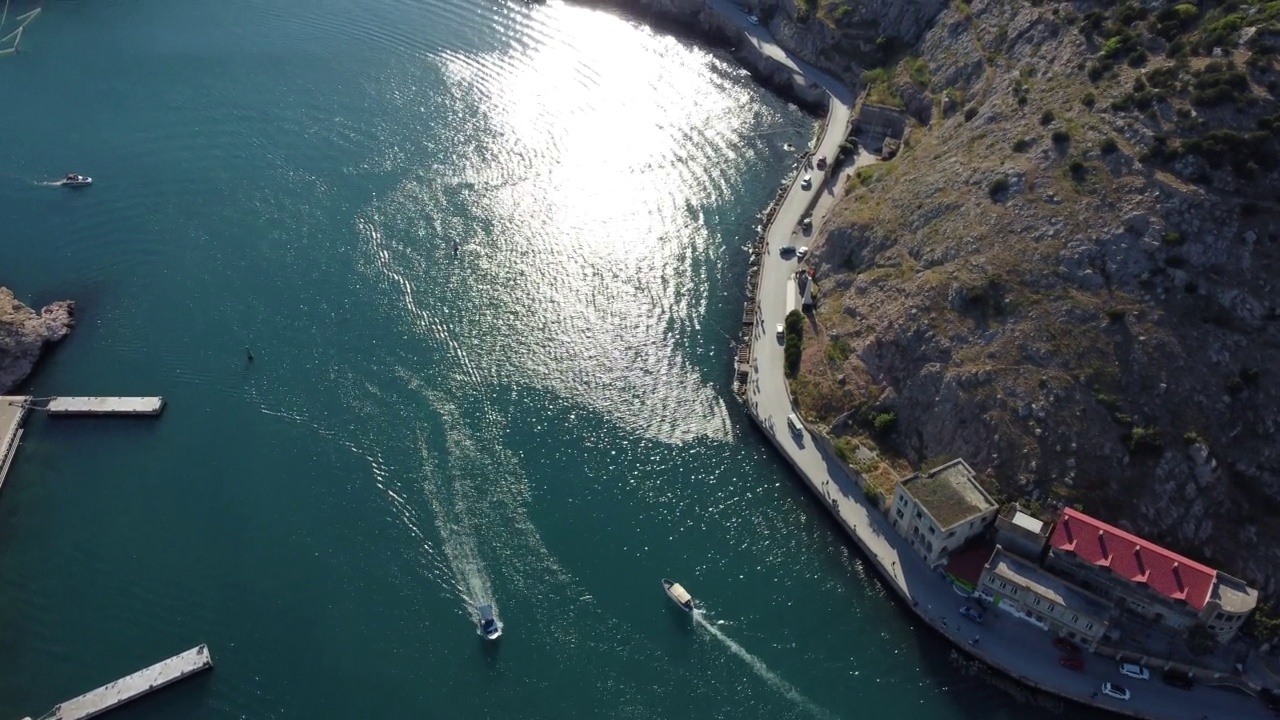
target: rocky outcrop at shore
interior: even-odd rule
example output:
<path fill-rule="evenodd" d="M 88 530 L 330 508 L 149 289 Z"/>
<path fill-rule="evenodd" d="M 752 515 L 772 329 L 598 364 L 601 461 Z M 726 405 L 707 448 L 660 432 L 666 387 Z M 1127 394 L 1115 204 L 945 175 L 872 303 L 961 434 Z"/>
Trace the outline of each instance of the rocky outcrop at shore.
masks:
<path fill-rule="evenodd" d="M 74 303 L 70 301 L 60 301 L 49 304 L 38 313 L 18 300 L 11 290 L 0 286 L 0 394 L 9 392 L 23 382 L 32 370 L 46 346 L 64 339 L 74 324 Z"/>

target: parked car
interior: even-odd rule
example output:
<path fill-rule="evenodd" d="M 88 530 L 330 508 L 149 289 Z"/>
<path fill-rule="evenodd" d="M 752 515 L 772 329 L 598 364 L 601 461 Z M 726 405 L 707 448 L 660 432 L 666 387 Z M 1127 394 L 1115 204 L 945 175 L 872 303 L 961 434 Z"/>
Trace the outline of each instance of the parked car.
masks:
<path fill-rule="evenodd" d="M 1074 671 L 1083 671 L 1084 667 L 1084 662 L 1081 658 L 1076 656 L 1064 655 L 1059 660 L 1061 666 Z"/>
<path fill-rule="evenodd" d="M 1081 655 L 1082 651 L 1080 647 L 1070 640 L 1064 637 L 1056 637 L 1053 642 L 1055 648 L 1067 654 L 1074 655 Z"/>
<path fill-rule="evenodd" d="M 776 334 L 779 339 L 783 339 L 785 336 L 785 325 L 780 323 L 776 325 Z"/>
<path fill-rule="evenodd" d="M 1117 699 L 1124 700 L 1130 699 L 1131 695 L 1129 690 L 1119 685 L 1108 682 L 1104 682 L 1101 688 L 1101 692 L 1106 695 Z"/>
<path fill-rule="evenodd" d="M 811 189 L 812 185 L 812 178 L 811 174 L 807 174 L 803 176 L 801 183 L 801 190 L 807 190 Z"/>
<path fill-rule="evenodd" d="M 797 258 L 802 259 L 808 254 L 810 248 L 806 247 L 801 247 L 797 249 L 796 254 Z"/>
<path fill-rule="evenodd" d="M 970 606 L 966 605 L 959 608 L 960 614 L 966 618 L 976 623 L 982 623 L 983 619 L 983 615 L 980 611 L 976 610 Z"/>
<path fill-rule="evenodd" d="M 1194 686 L 1194 682 L 1191 676 L 1185 673 L 1175 670 L 1170 669 L 1165 671 L 1161 677 L 1162 682 L 1169 685 L 1180 689 L 1189 690 Z"/>
<path fill-rule="evenodd" d="M 821 170 L 825 169 L 827 162 L 827 158 L 824 154 L 816 158 L 815 165 L 816 169 Z"/>
<path fill-rule="evenodd" d="M 748 15 L 747 20 L 753 25 L 759 25 L 760 21 L 758 17 L 754 15 Z"/>
<path fill-rule="evenodd" d="M 801 224 L 802 229 L 807 231 L 812 229 L 812 216 L 807 216 L 802 219 Z"/>
<path fill-rule="evenodd" d="M 1141 665 L 1130 663 L 1121 663 L 1119 666 L 1119 671 L 1121 674 L 1135 679 L 1148 680 L 1150 676 L 1149 670 Z"/>
<path fill-rule="evenodd" d="M 780 247 L 779 252 L 782 256 L 788 255 L 793 253 L 796 251 L 796 247 L 792 245 L 787 245 Z"/>

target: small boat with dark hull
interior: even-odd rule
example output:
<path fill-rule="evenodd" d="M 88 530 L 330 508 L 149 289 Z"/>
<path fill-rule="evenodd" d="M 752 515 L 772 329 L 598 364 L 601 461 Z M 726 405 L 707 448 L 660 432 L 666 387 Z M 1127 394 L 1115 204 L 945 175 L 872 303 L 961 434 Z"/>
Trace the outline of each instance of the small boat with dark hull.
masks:
<path fill-rule="evenodd" d="M 66 187 L 85 187 L 91 185 L 93 181 L 91 177 L 86 176 L 74 173 L 69 173 L 56 184 Z"/>
<path fill-rule="evenodd" d="M 496 615 L 492 604 L 484 604 L 477 607 L 478 619 L 478 631 L 486 640 L 496 640 L 502 635 L 503 625 L 498 619 Z"/>
<path fill-rule="evenodd" d="M 665 592 L 669 598 L 684 610 L 691 613 L 696 609 L 695 602 L 691 595 L 680 584 L 668 579 L 662 579 L 662 584 Z"/>

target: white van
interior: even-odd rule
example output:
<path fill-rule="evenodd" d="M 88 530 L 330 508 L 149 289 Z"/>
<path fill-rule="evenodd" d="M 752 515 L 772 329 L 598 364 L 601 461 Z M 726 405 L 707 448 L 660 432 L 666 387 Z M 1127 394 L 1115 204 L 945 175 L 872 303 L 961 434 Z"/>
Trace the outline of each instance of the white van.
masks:
<path fill-rule="evenodd" d="M 802 431 L 802 425 L 797 415 L 793 413 L 787 416 L 787 424 L 793 434 L 800 434 Z"/>

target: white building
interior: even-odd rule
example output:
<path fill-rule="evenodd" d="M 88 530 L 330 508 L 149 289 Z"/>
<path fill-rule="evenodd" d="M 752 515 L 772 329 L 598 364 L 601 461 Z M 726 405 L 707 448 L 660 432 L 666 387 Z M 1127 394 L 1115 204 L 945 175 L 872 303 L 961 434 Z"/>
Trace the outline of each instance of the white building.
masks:
<path fill-rule="evenodd" d="M 902 480 L 895 489 L 891 520 L 896 530 L 910 541 L 912 545 L 931 566 L 944 561 L 948 553 L 984 531 L 995 516 L 998 509 L 996 504 L 977 482 L 974 471 L 960 458 L 925 473 L 916 473 Z"/>

